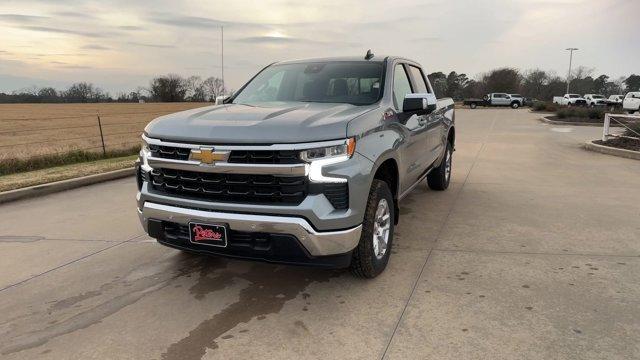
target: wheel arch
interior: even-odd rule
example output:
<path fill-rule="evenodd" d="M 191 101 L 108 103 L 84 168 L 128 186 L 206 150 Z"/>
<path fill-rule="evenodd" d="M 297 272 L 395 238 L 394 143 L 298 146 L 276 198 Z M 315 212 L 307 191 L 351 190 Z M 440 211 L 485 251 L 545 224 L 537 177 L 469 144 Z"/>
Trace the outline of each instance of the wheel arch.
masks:
<path fill-rule="evenodd" d="M 372 179 L 377 179 L 386 182 L 393 196 L 394 206 L 394 223 L 397 224 L 399 220 L 399 212 L 398 199 L 400 187 L 400 181 L 398 163 L 397 159 L 390 154 L 379 160 L 374 170 L 374 175 Z"/>

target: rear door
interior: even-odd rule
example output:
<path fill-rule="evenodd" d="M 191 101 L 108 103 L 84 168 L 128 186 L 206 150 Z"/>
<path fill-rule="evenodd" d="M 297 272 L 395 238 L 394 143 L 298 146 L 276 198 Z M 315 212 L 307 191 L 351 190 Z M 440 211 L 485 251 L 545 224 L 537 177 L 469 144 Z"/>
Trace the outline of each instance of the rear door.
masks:
<path fill-rule="evenodd" d="M 507 105 L 509 104 L 509 100 L 507 96 L 507 94 L 501 93 L 495 93 L 494 96 L 494 103 L 491 105 L 497 105 L 502 106 Z"/>

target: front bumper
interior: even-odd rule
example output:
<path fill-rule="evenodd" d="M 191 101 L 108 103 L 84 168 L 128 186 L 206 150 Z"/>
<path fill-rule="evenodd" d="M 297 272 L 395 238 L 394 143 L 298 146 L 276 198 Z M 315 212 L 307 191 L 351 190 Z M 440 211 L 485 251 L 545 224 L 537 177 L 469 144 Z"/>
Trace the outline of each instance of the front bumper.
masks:
<path fill-rule="evenodd" d="M 244 214 L 200 210 L 155 203 L 147 201 L 138 212 L 142 224 L 146 232 L 157 238 L 150 229 L 150 222 L 162 222 L 185 225 L 192 221 L 215 224 L 225 224 L 229 230 L 250 233 L 260 233 L 289 235 L 294 237 L 304 248 L 310 257 L 318 257 L 348 253 L 358 244 L 361 233 L 361 225 L 356 226 L 348 229 L 336 231 L 316 231 L 305 219 L 296 217 Z"/>

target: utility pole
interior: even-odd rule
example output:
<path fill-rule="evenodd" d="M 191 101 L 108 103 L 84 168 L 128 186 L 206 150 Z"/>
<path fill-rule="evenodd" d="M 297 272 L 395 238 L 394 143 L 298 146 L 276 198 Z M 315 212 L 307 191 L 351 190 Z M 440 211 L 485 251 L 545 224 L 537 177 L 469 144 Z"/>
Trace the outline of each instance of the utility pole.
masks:
<path fill-rule="evenodd" d="M 570 86 L 572 61 L 572 57 L 573 51 L 577 51 L 579 49 L 577 48 L 567 48 L 566 50 L 570 51 L 570 58 L 568 74 L 567 79 L 567 88 L 566 93 L 569 94 Z"/>
<path fill-rule="evenodd" d="M 222 93 L 223 97 L 225 95 L 225 91 L 224 72 L 224 28 L 225 27 L 221 26 L 221 68 L 222 88 Z"/>

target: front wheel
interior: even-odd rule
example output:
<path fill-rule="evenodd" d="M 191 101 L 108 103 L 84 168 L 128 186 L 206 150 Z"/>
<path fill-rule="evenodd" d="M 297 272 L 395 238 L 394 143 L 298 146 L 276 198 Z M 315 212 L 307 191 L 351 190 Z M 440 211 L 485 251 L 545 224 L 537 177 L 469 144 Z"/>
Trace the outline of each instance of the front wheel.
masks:
<path fill-rule="evenodd" d="M 367 202 L 360 241 L 353 252 L 351 264 L 351 270 L 356 276 L 364 278 L 373 278 L 383 272 L 387 265 L 390 256 L 394 230 L 394 213 L 395 209 L 394 205 L 393 196 L 386 182 L 374 178 Z"/>
<path fill-rule="evenodd" d="M 475 109 L 477 106 L 477 104 L 476 103 L 472 103 L 469 105 L 471 109 Z"/>
<path fill-rule="evenodd" d="M 519 103 L 515 102 L 511 104 L 511 106 L 513 109 L 517 109 L 519 107 Z"/>
<path fill-rule="evenodd" d="M 427 177 L 427 181 L 430 188 L 434 190 L 441 191 L 446 190 L 448 187 L 450 182 L 452 167 L 452 163 L 453 147 L 448 141 L 444 156 L 439 166 L 430 172 Z"/>

